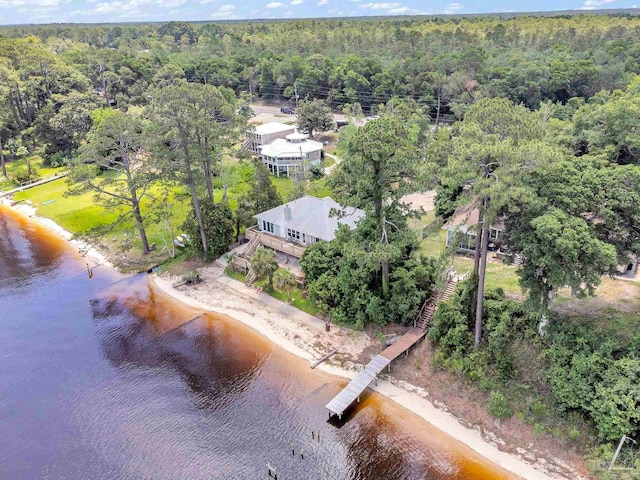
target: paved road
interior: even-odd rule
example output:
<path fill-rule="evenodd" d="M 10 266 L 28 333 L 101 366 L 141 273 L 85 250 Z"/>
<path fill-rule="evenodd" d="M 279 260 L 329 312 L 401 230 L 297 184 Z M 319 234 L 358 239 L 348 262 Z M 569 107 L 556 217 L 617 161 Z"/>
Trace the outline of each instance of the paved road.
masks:
<path fill-rule="evenodd" d="M 280 121 L 284 123 L 295 120 L 295 115 L 287 115 L 281 116 L 280 109 L 280 105 L 265 105 L 254 103 L 252 103 L 251 106 L 256 115 L 262 114 L 266 114 L 270 115 L 275 116 L 277 115 L 280 120 L 273 120 L 276 121 Z M 340 113 L 334 112 L 333 117 L 336 122 L 341 121 L 346 121 L 346 117 Z"/>

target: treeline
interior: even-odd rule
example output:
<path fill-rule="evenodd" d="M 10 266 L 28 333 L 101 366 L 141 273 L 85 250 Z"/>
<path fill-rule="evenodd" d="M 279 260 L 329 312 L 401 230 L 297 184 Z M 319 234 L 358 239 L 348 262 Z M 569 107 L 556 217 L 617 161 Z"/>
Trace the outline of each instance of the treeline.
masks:
<path fill-rule="evenodd" d="M 100 88 L 113 101 L 139 103 L 146 86 L 153 84 L 156 73 L 164 67 L 180 68 L 189 81 L 231 87 L 237 92 L 250 92 L 258 98 L 291 101 L 295 96 L 325 99 L 333 108 L 356 102 L 362 105 L 367 113 L 393 97 L 410 98 L 419 103 L 431 117 L 461 118 L 468 106 L 478 97 L 503 97 L 536 109 L 542 101 L 564 102 L 573 97 L 589 98 L 599 91 L 623 87 L 634 74 L 640 73 L 640 19 L 632 16 L 600 16 L 580 15 L 571 17 L 463 18 L 426 18 L 334 20 L 192 24 L 181 22 L 142 25 L 13 27 L 2 29 L 3 34 L 15 38 L 36 37 L 64 63 L 77 69 L 90 79 L 92 88 Z"/>

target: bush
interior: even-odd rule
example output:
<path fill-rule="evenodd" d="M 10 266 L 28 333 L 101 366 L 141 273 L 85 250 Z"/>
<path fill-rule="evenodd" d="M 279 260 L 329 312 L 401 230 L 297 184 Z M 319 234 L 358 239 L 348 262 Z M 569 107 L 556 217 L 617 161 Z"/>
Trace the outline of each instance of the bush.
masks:
<path fill-rule="evenodd" d="M 12 177 L 14 183 L 19 186 L 24 183 L 35 180 L 39 179 L 40 177 L 38 169 L 34 166 L 32 166 L 32 172 L 30 176 L 26 167 L 21 167 L 16 170 L 13 174 L 13 179 Z"/>
<path fill-rule="evenodd" d="M 44 165 L 50 166 L 55 168 L 65 166 L 69 164 L 71 160 L 70 156 L 64 152 L 56 152 L 52 154 L 47 156 L 46 155 L 43 161 Z"/>
<path fill-rule="evenodd" d="M 228 206 L 224 204 L 215 204 L 208 199 L 200 200 L 201 213 L 208 245 L 206 256 L 214 258 L 220 256 L 226 252 L 228 245 L 232 243 L 234 236 L 234 222 L 232 212 Z M 182 227 L 189 236 L 194 247 L 202 251 L 202 243 L 200 231 L 196 216 L 193 208 L 188 215 Z"/>
<path fill-rule="evenodd" d="M 496 418 L 503 419 L 511 417 L 513 414 L 508 401 L 506 397 L 502 393 L 493 391 L 490 395 L 489 403 L 488 408 L 490 414 Z"/>

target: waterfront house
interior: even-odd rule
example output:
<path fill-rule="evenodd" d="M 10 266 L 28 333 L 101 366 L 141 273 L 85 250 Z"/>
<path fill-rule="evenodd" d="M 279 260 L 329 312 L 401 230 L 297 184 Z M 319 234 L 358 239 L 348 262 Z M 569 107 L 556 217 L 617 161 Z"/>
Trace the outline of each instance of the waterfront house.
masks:
<path fill-rule="evenodd" d="M 347 226 L 351 229 L 355 228 L 357 221 L 365 216 L 364 211 L 353 207 L 343 207 L 329 197 L 319 198 L 312 196 L 306 196 L 256 215 L 257 225 L 257 231 L 277 237 L 286 241 L 305 246 L 311 245 L 322 240 L 329 241 L 335 238 L 335 233 L 341 223 Z"/>
<path fill-rule="evenodd" d="M 449 247 L 456 245 L 456 250 L 464 252 L 474 252 L 476 247 L 476 239 L 480 229 L 480 209 L 472 202 L 457 209 L 449 220 L 443 225 L 442 229 L 447 231 L 446 240 L 446 246 Z M 496 222 L 490 226 L 489 235 L 489 250 L 496 250 L 501 246 L 504 227 L 501 222 Z"/>
<path fill-rule="evenodd" d="M 258 155 L 263 162 L 269 169 L 271 173 L 279 177 L 283 175 L 288 176 L 299 168 L 309 168 L 314 165 L 321 165 L 323 144 L 309 139 L 307 134 L 296 132 L 293 126 L 272 122 L 257 127 L 253 130 L 247 130 L 244 147 Z"/>

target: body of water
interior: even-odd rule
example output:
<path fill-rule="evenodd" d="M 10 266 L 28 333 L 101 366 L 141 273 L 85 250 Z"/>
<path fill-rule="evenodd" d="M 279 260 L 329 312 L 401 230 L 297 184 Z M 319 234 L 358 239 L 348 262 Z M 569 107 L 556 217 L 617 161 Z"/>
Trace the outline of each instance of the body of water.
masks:
<path fill-rule="evenodd" d="M 124 277 L 98 266 L 89 280 L 84 262 L 67 243 L 35 223 L 0 206 L 0 479 L 267 479 L 267 462 L 277 467 L 279 480 L 387 479 L 501 479 L 508 475 L 406 410 L 375 394 L 369 394 L 343 425 L 329 424 L 324 406 L 347 381 L 309 368 L 307 363 L 275 347 L 244 325 L 222 316 L 202 315 L 155 290 L 146 275 Z"/>

